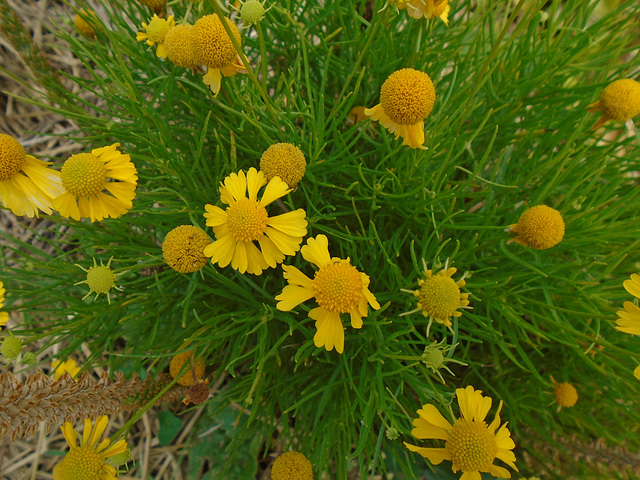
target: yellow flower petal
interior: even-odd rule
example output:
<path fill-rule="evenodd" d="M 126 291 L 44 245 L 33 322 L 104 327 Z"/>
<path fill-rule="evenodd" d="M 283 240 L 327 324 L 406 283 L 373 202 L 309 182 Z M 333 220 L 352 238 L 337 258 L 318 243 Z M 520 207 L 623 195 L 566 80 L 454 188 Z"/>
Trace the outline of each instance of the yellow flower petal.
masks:
<path fill-rule="evenodd" d="M 317 307 L 309 312 L 309 317 L 317 321 L 315 325 L 317 329 L 317 333 L 314 337 L 314 344 L 318 347 L 325 347 L 327 351 L 331 351 L 335 347 L 336 351 L 341 354 L 344 350 L 344 329 L 338 313 L 329 311 L 321 307 Z"/>
<path fill-rule="evenodd" d="M 440 464 L 443 460 L 451 460 L 450 456 L 447 451 L 443 448 L 428 448 L 420 447 L 404 442 L 402 443 L 411 451 L 418 453 L 425 458 L 427 458 L 432 464 L 436 465 Z"/>
<path fill-rule="evenodd" d="M 313 238 L 309 238 L 306 245 L 301 248 L 301 253 L 304 259 L 309 262 L 314 264 L 320 268 L 330 263 L 331 259 L 328 248 L 328 238 L 324 235 L 320 234 Z"/>

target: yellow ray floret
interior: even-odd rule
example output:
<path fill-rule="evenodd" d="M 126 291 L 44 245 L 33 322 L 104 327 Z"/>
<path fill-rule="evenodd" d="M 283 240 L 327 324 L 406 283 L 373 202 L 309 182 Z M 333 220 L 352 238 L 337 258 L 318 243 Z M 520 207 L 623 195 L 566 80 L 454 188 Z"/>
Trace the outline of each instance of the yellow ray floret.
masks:
<path fill-rule="evenodd" d="M 463 471 L 460 480 L 480 480 L 483 472 L 499 478 L 511 478 L 511 473 L 506 469 L 493 463 L 497 458 L 517 471 L 515 464 L 516 459 L 512 450 L 515 446 L 506 423 L 500 427 L 500 411 L 503 405 L 501 400 L 493 422 L 488 425 L 485 420 L 492 404 L 492 398 L 482 396 L 482 392 L 469 386 L 455 390 L 462 416 L 452 424 L 431 404 L 427 404 L 417 411 L 419 417 L 413 420 L 412 435 L 419 439 L 445 440 L 445 448 L 426 448 L 403 442 L 409 450 L 418 453 L 435 465 L 447 460 L 452 462 L 452 472 Z"/>
<path fill-rule="evenodd" d="M 306 245 L 301 248 L 302 257 L 319 268 L 312 280 L 295 267 L 283 265 L 284 277 L 289 283 L 275 299 L 279 301 L 276 308 L 283 311 L 289 311 L 310 298 L 314 298 L 319 306 L 309 311 L 309 317 L 315 320 L 317 332 L 314 338 L 314 344 L 318 347 L 324 347 L 330 352 L 334 347 L 339 354 L 344 352 L 344 328 L 339 315 L 349 313 L 352 327 L 358 329 L 363 325 L 362 318 L 368 316 L 368 305 L 377 310 L 380 306 L 375 297 L 368 289 L 370 281 L 369 277 L 352 266 L 349 259 L 331 258 L 328 249 L 328 238 L 324 235 L 319 235 L 315 238 L 309 238 Z"/>
<path fill-rule="evenodd" d="M 300 248 L 300 244 L 307 231 L 306 212 L 301 209 L 270 217 L 265 207 L 291 191 L 279 177 L 275 177 L 267 183 L 264 173 L 252 168 L 245 174 L 242 170 L 227 177 L 220 186 L 221 202 L 229 206 L 224 210 L 219 207 L 207 204 L 205 216 L 207 225 L 213 228 L 216 240 L 204 249 L 204 254 L 221 267 L 230 265 L 241 273 L 247 272 L 258 275 L 266 268 L 273 267 L 282 262 L 286 255 L 294 255 Z M 258 201 L 258 192 L 266 185 L 261 197 Z"/>
<path fill-rule="evenodd" d="M 145 41 L 149 46 L 153 46 L 157 44 L 156 55 L 161 58 L 166 58 L 167 55 L 164 43 L 166 35 L 175 25 L 174 17 L 171 15 L 166 19 L 154 15 L 148 24 L 143 22 L 142 25 L 146 32 L 138 32 L 136 35 L 136 41 Z"/>
<path fill-rule="evenodd" d="M 89 218 L 91 222 L 100 221 L 106 218 L 116 218 L 126 213 L 131 209 L 137 183 L 137 171 L 130 159 L 130 155 L 121 153 L 117 148 L 121 145 L 117 143 L 110 146 L 95 149 L 88 153 L 77 154 L 70 157 L 64 164 L 61 171 L 62 183 L 64 187 L 64 193 L 53 200 L 53 206 L 64 217 L 70 217 L 77 221 L 83 218 Z"/>

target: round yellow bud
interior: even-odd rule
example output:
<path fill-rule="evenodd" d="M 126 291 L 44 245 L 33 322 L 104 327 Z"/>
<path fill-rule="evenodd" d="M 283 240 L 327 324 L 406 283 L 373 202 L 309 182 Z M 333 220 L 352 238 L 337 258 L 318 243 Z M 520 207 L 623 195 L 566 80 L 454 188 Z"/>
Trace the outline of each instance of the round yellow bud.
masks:
<path fill-rule="evenodd" d="M 260 161 L 260 168 L 269 181 L 276 176 L 279 176 L 290 188 L 294 188 L 304 175 L 306 168 L 305 156 L 299 148 L 289 143 L 276 143 L 268 148 L 263 154 Z"/>
<path fill-rule="evenodd" d="M 640 114 L 640 83 L 632 79 L 621 79 L 613 82 L 604 89 L 600 97 L 600 108 L 605 116 L 612 120 L 625 121 L 631 119 Z"/>
<path fill-rule="evenodd" d="M 180 273 L 190 273 L 201 269 L 207 264 L 208 259 L 203 252 L 206 246 L 211 243 L 210 238 L 205 231 L 198 227 L 190 225 L 183 225 L 175 228 L 168 233 L 162 245 L 163 255 L 164 259 L 171 268 Z"/>
<path fill-rule="evenodd" d="M 392 73 L 381 87 L 380 102 L 385 114 L 394 122 L 400 125 L 413 125 L 425 119 L 432 111 L 436 97 L 434 86 L 430 78 L 426 73 L 410 68 L 405 68 Z"/>

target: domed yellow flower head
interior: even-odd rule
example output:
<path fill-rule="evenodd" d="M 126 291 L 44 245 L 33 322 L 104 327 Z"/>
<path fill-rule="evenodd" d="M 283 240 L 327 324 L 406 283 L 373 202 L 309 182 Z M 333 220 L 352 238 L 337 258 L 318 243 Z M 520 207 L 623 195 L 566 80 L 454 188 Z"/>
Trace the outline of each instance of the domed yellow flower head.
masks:
<path fill-rule="evenodd" d="M 578 393 L 575 387 L 571 384 L 567 382 L 561 382 L 563 383 L 556 382 L 551 376 L 551 380 L 554 386 L 554 396 L 555 400 L 558 405 L 558 410 L 563 407 L 565 408 L 572 407 L 577 403 L 578 397 Z"/>
<path fill-rule="evenodd" d="M 169 29 L 164 39 L 164 44 L 167 58 L 176 65 L 185 68 L 196 69 L 198 64 L 193 53 L 191 42 L 191 38 L 193 26 L 188 24 L 180 24 Z"/>
<path fill-rule="evenodd" d="M 450 10 L 449 0 L 391 0 L 391 2 L 396 4 L 399 9 L 406 9 L 409 16 L 417 19 L 424 18 L 426 19 L 439 18 L 448 26 L 449 22 L 448 17 Z"/>
<path fill-rule="evenodd" d="M 192 225 L 183 225 L 175 228 L 167 234 L 162 245 L 163 256 L 168 265 L 174 270 L 180 273 L 190 273 L 201 269 L 208 263 L 208 258 L 204 255 L 203 251 L 210 243 L 210 239 L 206 232 L 200 228 Z"/>
<path fill-rule="evenodd" d="M 178 378 L 177 383 L 184 386 L 189 386 L 193 385 L 202 379 L 205 371 L 205 362 L 201 357 L 194 362 L 192 359 L 193 355 L 193 350 L 175 355 L 170 362 L 170 373 L 173 379 Z M 191 369 L 187 367 L 185 372 L 181 376 L 180 374 L 184 365 L 189 362 Z"/>
<path fill-rule="evenodd" d="M 70 217 L 77 221 L 83 218 L 89 218 L 91 222 L 100 221 L 107 217 L 116 218 L 128 212 L 131 207 L 137 184 L 137 171 L 130 159 L 130 155 L 121 153 L 117 148 L 121 145 L 117 143 L 110 146 L 95 149 L 88 153 L 77 154 L 70 157 L 64 164 L 60 173 L 65 192 L 54 199 L 52 203 L 55 209 L 64 217 Z"/>
<path fill-rule="evenodd" d="M 315 238 L 309 238 L 301 250 L 302 257 L 319 268 L 312 280 L 295 267 L 283 265 L 284 277 L 288 282 L 281 293 L 274 298 L 278 301 L 277 308 L 282 311 L 289 311 L 310 298 L 315 298 L 318 306 L 310 311 L 308 316 L 315 321 L 317 332 L 314 338 L 315 347 L 325 347 L 328 352 L 335 348 L 338 353 L 344 353 L 344 329 L 340 315 L 349 312 L 352 328 L 360 329 L 363 324 L 362 317 L 368 316 L 368 304 L 377 310 L 380 306 L 375 297 L 368 289 L 370 278 L 351 265 L 349 257 L 345 260 L 330 256 L 328 248 L 328 238 L 324 235 L 319 235 Z"/>
<path fill-rule="evenodd" d="M 231 77 L 237 73 L 246 73 L 241 60 L 219 17 L 215 14 L 204 16 L 197 20 L 193 27 L 191 39 L 192 47 L 196 62 L 207 67 L 208 71 L 203 80 L 209 87 L 216 97 L 220 91 L 222 75 Z M 230 28 L 237 44 L 241 45 L 242 39 L 239 31 L 235 24 L 224 16 L 224 20 Z"/>
<path fill-rule="evenodd" d="M 611 120 L 629 122 L 640 113 L 640 82 L 632 79 L 621 79 L 613 82 L 606 87 L 602 92 L 598 101 L 588 107 L 593 111 L 600 111 L 603 115 L 593 128 L 596 129 L 603 125 L 606 121 Z"/>
<path fill-rule="evenodd" d="M 90 10 L 80 9 L 76 14 L 74 18 L 74 23 L 79 32 L 85 36 L 89 38 L 94 38 L 96 34 L 93 27 L 94 24 L 99 23 L 99 19 L 96 13 Z"/>
<path fill-rule="evenodd" d="M 625 301 L 623 304 L 624 310 L 617 311 L 618 318 L 616 322 L 617 326 L 615 328 L 620 331 L 634 335 L 640 335 L 640 308 L 630 301 Z M 632 274 L 630 279 L 624 281 L 623 285 L 626 291 L 637 298 L 640 298 L 640 275 L 636 274 Z"/>
<path fill-rule="evenodd" d="M 109 439 L 100 440 L 108 424 L 108 416 L 99 416 L 93 427 L 90 419 L 85 419 L 82 440 L 78 446 L 78 435 L 70 422 L 65 422 L 61 429 L 70 449 L 61 462 L 56 465 L 53 472 L 53 480 L 116 480 L 116 469 L 109 464 L 109 460 L 127 450 L 127 444 L 124 438 L 112 444 Z"/>
<path fill-rule="evenodd" d="M 4 285 L 2 281 L 0 281 L 0 309 L 4 307 L 5 295 L 6 291 L 4 287 Z M 9 316 L 8 312 L 6 312 L 0 311 L 0 327 L 5 326 L 9 319 Z"/>
<path fill-rule="evenodd" d="M 418 453 L 435 465 L 439 464 L 444 460 L 452 461 L 452 472 L 462 471 L 461 480 L 469 480 L 480 479 L 480 473 L 487 473 L 499 478 L 511 478 L 511 474 L 508 470 L 493 463 L 497 458 L 517 471 L 515 454 L 511 451 L 515 447 L 506 423 L 500 427 L 501 420 L 499 416 L 502 406 L 501 400 L 493 422 L 487 426 L 485 419 L 492 405 L 492 398 L 482 396 L 482 391 L 476 390 L 471 386 L 455 390 L 462 416 L 452 424 L 431 404 L 427 404 L 417 411 L 419 417 L 413 420 L 414 428 L 411 433 L 419 439 L 445 440 L 445 448 L 427 448 L 417 446 L 404 442 L 405 446 L 411 451 Z"/>
<path fill-rule="evenodd" d="M 513 234 L 517 234 L 517 237 L 510 240 L 507 243 L 515 242 L 536 249 L 548 249 L 558 244 L 563 239 L 565 232 L 565 223 L 559 211 L 545 205 L 539 205 L 525 210 L 521 215 L 517 223 L 510 226 L 505 230 Z"/>
<path fill-rule="evenodd" d="M 311 462 L 307 459 L 305 455 L 299 452 L 293 451 L 282 453 L 274 462 L 271 469 L 271 480 L 313 480 L 313 474 Z"/>
<path fill-rule="evenodd" d="M 153 13 L 159 14 L 163 16 L 166 8 L 167 0 L 140 0 L 140 4 L 141 3 L 150 8 L 155 12 Z"/>
<path fill-rule="evenodd" d="M 434 86 L 430 78 L 426 73 L 410 68 L 406 68 L 397 71 L 390 75 L 382 86 L 380 96 L 380 104 L 370 109 L 365 109 L 364 113 L 393 133 L 396 138 L 400 137 L 404 139 L 403 144 L 414 148 L 427 149 L 423 146 L 424 140 L 424 120 L 432 111 L 436 97 Z"/>
<path fill-rule="evenodd" d="M 469 308 L 469 293 L 462 293 L 460 289 L 466 285 L 464 277 L 457 281 L 452 278 L 457 271 L 455 267 L 449 268 L 449 260 L 447 259 L 444 268 L 435 274 L 428 268 L 423 258 L 424 278 L 418 281 L 419 289 L 415 290 L 400 289 L 405 292 L 411 293 L 418 299 L 417 308 L 400 315 L 402 316 L 420 312 L 429 319 L 426 336 L 429 336 L 429 331 L 433 320 L 448 327 L 452 326 L 451 317 L 460 317 L 462 313 L 459 308 Z"/>
<path fill-rule="evenodd" d="M 175 23 L 173 15 L 171 15 L 166 19 L 154 15 L 148 25 L 143 22 L 142 25 L 146 32 L 138 32 L 136 35 L 136 41 L 146 41 L 147 45 L 152 46 L 157 44 L 156 55 L 161 58 L 166 58 L 167 54 L 164 42 L 167 34 L 171 28 L 175 27 Z"/>
<path fill-rule="evenodd" d="M 225 209 L 207 204 L 205 216 L 207 225 L 213 228 L 217 240 L 205 248 L 204 254 L 221 267 L 230 265 L 241 273 L 261 274 L 264 269 L 275 266 L 283 261 L 286 255 L 294 255 L 300 248 L 300 244 L 307 231 L 306 213 L 302 208 L 270 218 L 265 207 L 291 191 L 285 183 L 277 177 L 268 182 L 263 172 L 259 172 L 254 168 L 250 168 L 246 175 L 243 171 L 229 175 L 220 186 L 221 202 L 230 206 Z M 261 200 L 258 200 L 258 191 L 266 185 Z"/>
<path fill-rule="evenodd" d="M 89 287 L 89 292 L 81 299 L 83 300 L 93 293 L 95 293 L 94 301 L 101 294 L 105 294 L 110 305 L 110 290 L 113 288 L 120 289 L 115 282 L 118 276 L 125 272 L 116 275 L 111 269 L 110 266 L 112 258 L 110 258 L 106 267 L 102 262 L 98 266 L 94 257 L 93 261 L 94 265 L 88 269 L 86 269 L 80 265 L 76 265 L 87 273 L 86 279 L 80 282 L 75 283 L 74 285 L 85 284 Z"/>
<path fill-rule="evenodd" d="M 68 359 L 63 362 L 60 360 L 54 360 L 51 364 L 52 369 L 54 369 L 54 380 L 61 378 L 65 373 L 69 373 L 70 377 L 76 377 L 81 370 L 74 359 Z"/>
<path fill-rule="evenodd" d="M 0 133 L 0 200 L 2 204 L 16 215 L 20 216 L 24 215 L 31 217 L 38 216 L 38 209 L 48 214 L 52 213 L 52 199 L 64 192 L 61 182 L 60 173 L 46 167 L 52 163 L 41 161 L 30 155 L 26 154 L 21 144 L 11 136 Z"/>
<path fill-rule="evenodd" d="M 288 143 L 276 143 L 268 148 L 262 155 L 260 162 L 260 169 L 265 175 L 268 181 L 277 176 L 291 188 L 295 188 L 304 175 L 306 168 L 306 162 L 305 157 L 300 148 Z"/>

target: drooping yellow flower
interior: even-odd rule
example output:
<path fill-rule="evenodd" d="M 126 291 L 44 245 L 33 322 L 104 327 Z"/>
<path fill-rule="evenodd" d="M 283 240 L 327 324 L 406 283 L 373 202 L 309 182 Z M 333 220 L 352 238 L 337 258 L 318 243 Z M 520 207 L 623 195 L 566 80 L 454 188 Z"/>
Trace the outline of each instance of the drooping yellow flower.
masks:
<path fill-rule="evenodd" d="M 606 87 L 602 92 L 598 101 L 588 107 L 592 111 L 600 111 L 602 115 L 598 122 L 594 125 L 593 129 L 597 129 L 605 123 L 610 120 L 629 122 L 640 113 L 640 82 L 632 79 L 621 79 L 613 82 Z"/>
<path fill-rule="evenodd" d="M 381 125 L 394 134 L 396 138 L 400 137 L 404 139 L 403 144 L 415 148 L 424 149 L 424 120 L 432 111 L 436 97 L 434 86 L 430 78 L 426 73 L 410 68 L 405 68 L 392 73 L 382 85 L 379 104 L 370 109 L 365 109 L 365 114 L 375 121 L 379 121 Z"/>
<path fill-rule="evenodd" d="M 303 152 L 296 146 L 289 143 L 277 143 L 272 145 L 262 154 L 260 162 L 260 169 L 270 181 L 273 177 L 278 176 L 291 188 L 295 188 L 304 175 L 306 168 L 306 161 Z"/>
<path fill-rule="evenodd" d="M 54 370 L 54 380 L 56 380 L 63 376 L 65 372 L 68 372 L 72 378 L 75 378 L 81 370 L 77 365 L 75 359 L 68 359 L 63 362 L 60 360 L 55 360 L 50 364 Z"/>
<path fill-rule="evenodd" d="M 171 14 L 167 19 L 161 18 L 154 14 L 148 25 L 143 22 L 142 25 L 146 32 L 138 32 L 136 35 L 136 41 L 145 41 L 149 46 L 158 45 L 156 51 L 156 55 L 161 58 L 166 58 L 167 54 L 164 42 L 167 34 L 175 25 L 174 17 Z"/>
<path fill-rule="evenodd" d="M 79 32 L 85 36 L 89 38 L 93 38 L 97 35 L 94 30 L 93 25 L 99 23 L 100 20 L 95 12 L 91 10 L 79 9 L 74 18 L 74 23 Z M 91 23 L 86 20 L 88 19 Z"/>
<path fill-rule="evenodd" d="M 203 79 L 204 83 L 209 86 L 216 97 L 220 92 L 222 75 L 229 77 L 239 73 L 247 73 L 240 57 L 219 18 L 215 13 L 201 17 L 194 25 L 191 36 L 192 48 L 196 62 L 204 65 L 208 70 Z M 242 38 L 236 25 L 224 16 L 224 20 L 230 28 L 237 43 L 241 45 Z"/>
<path fill-rule="evenodd" d="M 310 298 L 314 298 L 319 306 L 311 310 L 308 316 L 314 320 L 317 331 L 314 337 L 314 344 L 318 347 L 325 347 L 328 352 L 335 348 L 338 353 L 344 353 L 344 329 L 341 319 L 341 314 L 349 313 L 352 327 L 360 330 L 363 324 L 362 317 L 368 316 L 368 304 L 377 310 L 380 306 L 375 297 L 368 288 L 371 279 L 364 273 L 360 272 L 351 264 L 349 257 L 345 260 L 330 256 L 328 248 L 328 238 L 324 235 L 319 235 L 315 238 L 309 238 L 306 245 L 302 247 L 301 254 L 305 260 L 319 267 L 312 280 L 295 267 L 283 265 L 284 277 L 288 282 L 281 293 L 274 298 L 278 301 L 277 308 L 282 311 L 289 311 Z"/>
<path fill-rule="evenodd" d="M 116 480 L 116 469 L 107 463 L 110 458 L 119 455 L 127 450 L 127 442 L 123 439 L 119 440 L 112 445 L 109 439 L 100 440 L 108 424 L 109 418 L 105 415 L 97 418 L 93 427 L 90 419 L 85 419 L 81 442 L 78 446 L 78 435 L 69 421 L 60 428 L 70 448 L 62 461 L 55 466 L 53 473 L 53 480 Z"/>
<path fill-rule="evenodd" d="M 433 320 L 447 327 L 452 327 L 451 317 L 460 317 L 462 313 L 459 308 L 469 308 L 469 293 L 462 293 L 460 289 L 466 285 L 464 277 L 455 282 L 452 277 L 458 270 L 454 267 L 449 268 L 449 260 L 447 259 L 444 268 L 434 275 L 433 271 L 428 268 L 423 258 L 424 274 L 425 278 L 418 281 L 419 289 L 415 290 L 401 289 L 402 291 L 413 294 L 418 300 L 416 309 L 400 314 L 402 316 L 420 312 L 430 320 L 427 329 L 427 336 L 429 336 L 429 331 Z"/>
<path fill-rule="evenodd" d="M 75 264 L 87 273 L 86 279 L 80 282 L 75 283 L 74 285 L 85 284 L 89 287 L 89 292 L 81 299 L 83 300 L 93 293 L 95 293 L 94 302 L 100 294 L 105 294 L 110 305 L 110 291 L 112 288 L 121 289 L 116 286 L 115 282 L 118 276 L 123 273 L 116 274 L 111 270 L 110 265 L 113 258 L 110 258 L 107 265 L 103 265 L 102 260 L 99 267 L 94 257 L 93 261 L 94 265 L 88 269 L 86 269 L 80 265 Z"/>
<path fill-rule="evenodd" d="M 623 304 L 624 310 L 617 311 L 618 318 L 616 322 L 616 329 L 625 333 L 636 335 L 640 335 L 640 308 L 630 301 L 625 301 Z M 632 274 L 630 279 L 624 281 L 623 285 L 626 291 L 637 298 L 640 298 L 640 275 L 636 274 Z"/>
<path fill-rule="evenodd" d="M 130 155 L 121 153 L 118 149 L 119 143 L 92 150 L 91 153 L 82 153 L 71 156 L 64 164 L 60 173 L 65 193 L 53 199 L 52 203 L 54 207 L 63 217 L 76 219 L 89 218 L 91 222 L 100 221 L 107 217 L 116 218 L 126 213 L 131 209 L 137 183 L 137 171 L 130 159 Z"/>
<path fill-rule="evenodd" d="M 180 24 L 169 29 L 164 39 L 164 43 L 167 59 L 176 65 L 185 68 L 196 69 L 198 64 L 193 53 L 191 42 L 191 38 L 193 26 L 189 24 Z"/>
<path fill-rule="evenodd" d="M 313 480 L 313 472 L 311 463 L 304 454 L 296 451 L 289 451 L 282 454 L 275 460 L 271 468 L 271 480 Z"/>
<path fill-rule="evenodd" d="M 193 385 L 201 380 L 205 371 L 205 363 L 203 359 L 199 357 L 194 363 L 192 359 L 193 355 L 193 351 L 188 351 L 175 355 L 170 362 L 170 373 L 173 379 L 178 378 L 177 383 L 184 386 L 189 386 Z M 180 373 L 187 362 L 193 362 L 192 368 L 188 368 L 180 376 Z"/>
<path fill-rule="evenodd" d="M 449 22 L 448 17 L 450 10 L 449 0 L 391 0 L 391 2 L 396 4 L 399 9 L 406 9 L 409 16 L 417 19 L 424 18 L 426 19 L 439 18 L 448 26 Z"/>
<path fill-rule="evenodd" d="M 411 431 L 413 436 L 420 439 L 433 439 L 446 441 L 444 448 L 425 448 L 403 442 L 408 449 L 421 455 L 436 466 L 444 460 L 452 461 L 452 472 L 463 471 L 460 480 L 481 480 L 481 473 L 487 473 L 499 478 L 511 478 L 511 473 L 505 468 L 492 464 L 497 458 L 518 472 L 515 455 L 511 450 L 515 447 L 506 423 L 502 427 L 499 415 L 503 404 L 501 400 L 492 424 L 487 425 L 485 419 L 492 405 L 492 398 L 482 396 L 482 391 L 476 390 L 471 386 L 455 390 L 462 416 L 452 424 L 431 404 L 427 404 L 417 411 L 419 417 L 413 420 L 414 429 Z"/>
<path fill-rule="evenodd" d="M 0 197 L 1 203 L 12 211 L 15 215 L 33 217 L 38 215 L 38 209 L 48 214 L 52 213 L 52 199 L 64 192 L 60 176 L 61 173 L 46 167 L 52 163 L 39 160 L 32 156 L 27 154 L 21 144 L 12 137 L 8 135 L 0 133 Z"/>
<path fill-rule="evenodd" d="M 517 223 L 512 225 L 505 230 L 518 236 L 510 240 L 507 243 L 515 242 L 536 249 L 548 249 L 558 244 L 563 239 L 565 232 L 565 224 L 562 216 L 559 211 L 545 205 L 538 205 L 524 211 L 521 215 Z"/>
<path fill-rule="evenodd" d="M 276 177 L 267 183 L 264 173 L 251 167 L 246 175 L 242 170 L 225 178 L 219 189 L 222 203 L 229 205 L 225 210 L 219 207 L 207 204 L 205 216 L 207 225 L 213 228 L 217 240 L 205 248 L 204 254 L 221 267 L 225 267 L 231 263 L 231 267 L 242 273 L 248 272 L 259 276 L 264 269 L 275 266 L 283 261 L 286 255 L 294 255 L 300 248 L 300 244 L 307 231 L 306 212 L 300 209 L 270 218 L 265 207 L 291 191 L 283 181 Z M 258 192 L 266 184 L 262 197 L 258 200 Z"/>
<path fill-rule="evenodd" d="M 4 285 L 2 281 L 0 281 L 0 309 L 4 307 L 5 296 L 6 290 L 5 291 Z M 0 327 L 5 326 L 9 319 L 9 315 L 8 312 L 0 311 Z"/>
<path fill-rule="evenodd" d="M 575 387 L 571 383 L 565 382 L 560 383 L 555 381 L 556 380 L 551 376 L 551 380 L 554 386 L 554 396 L 555 400 L 558 405 L 558 411 L 562 407 L 566 408 L 573 407 L 577 403 L 578 397 L 578 393 Z"/>
<path fill-rule="evenodd" d="M 174 270 L 180 273 L 190 273 L 201 269 L 207 264 L 208 258 L 203 254 L 204 250 L 210 243 L 210 238 L 201 228 L 191 225 L 183 225 L 175 228 L 167 234 L 162 245 L 163 256 L 168 265 Z"/>

